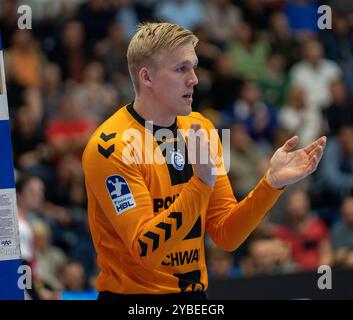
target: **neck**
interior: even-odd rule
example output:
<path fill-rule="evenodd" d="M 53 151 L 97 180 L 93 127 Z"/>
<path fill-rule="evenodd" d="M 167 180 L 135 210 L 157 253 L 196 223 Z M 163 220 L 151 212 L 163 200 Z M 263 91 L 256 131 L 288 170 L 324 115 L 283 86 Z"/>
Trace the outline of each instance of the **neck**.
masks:
<path fill-rule="evenodd" d="M 175 121 L 177 116 L 173 115 L 167 114 L 163 112 L 163 106 L 159 106 L 152 102 L 147 99 L 143 99 L 137 95 L 133 106 L 134 110 L 146 121 L 152 121 L 154 125 L 164 127 L 168 127 L 174 124 Z"/>

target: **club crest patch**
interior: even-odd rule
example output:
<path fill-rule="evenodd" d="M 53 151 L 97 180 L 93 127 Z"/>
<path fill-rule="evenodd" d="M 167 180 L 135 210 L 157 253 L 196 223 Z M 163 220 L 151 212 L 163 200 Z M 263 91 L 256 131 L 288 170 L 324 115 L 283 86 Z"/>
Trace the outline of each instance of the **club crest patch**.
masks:
<path fill-rule="evenodd" d="M 106 180 L 106 186 L 108 190 L 111 199 L 115 208 L 117 214 L 121 214 L 129 209 L 136 207 L 136 203 L 127 182 L 122 176 L 116 175 L 111 175 Z"/>
<path fill-rule="evenodd" d="M 185 161 L 184 157 L 181 153 L 177 151 L 173 151 L 171 155 L 171 162 L 173 166 L 175 169 L 180 171 L 184 169 Z"/>

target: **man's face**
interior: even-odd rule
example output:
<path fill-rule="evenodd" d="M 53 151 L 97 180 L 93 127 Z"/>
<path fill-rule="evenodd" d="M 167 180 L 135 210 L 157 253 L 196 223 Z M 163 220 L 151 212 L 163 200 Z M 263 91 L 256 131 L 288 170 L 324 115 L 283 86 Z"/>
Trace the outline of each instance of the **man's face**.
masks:
<path fill-rule="evenodd" d="M 196 67 L 198 60 L 193 46 L 191 43 L 187 43 L 172 51 L 163 51 L 158 55 L 157 68 L 150 70 L 151 86 L 151 93 L 156 103 L 156 107 L 164 111 L 169 116 L 188 115 L 191 111 L 193 89 L 198 82 L 194 69 Z"/>

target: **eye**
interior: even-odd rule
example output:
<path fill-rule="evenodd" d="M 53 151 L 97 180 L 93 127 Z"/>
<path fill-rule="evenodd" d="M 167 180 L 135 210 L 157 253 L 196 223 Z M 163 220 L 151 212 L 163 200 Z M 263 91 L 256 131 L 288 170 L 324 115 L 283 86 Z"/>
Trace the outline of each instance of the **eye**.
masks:
<path fill-rule="evenodd" d="M 183 66 L 179 67 L 175 70 L 178 72 L 185 72 L 187 68 L 185 67 L 187 66 Z"/>

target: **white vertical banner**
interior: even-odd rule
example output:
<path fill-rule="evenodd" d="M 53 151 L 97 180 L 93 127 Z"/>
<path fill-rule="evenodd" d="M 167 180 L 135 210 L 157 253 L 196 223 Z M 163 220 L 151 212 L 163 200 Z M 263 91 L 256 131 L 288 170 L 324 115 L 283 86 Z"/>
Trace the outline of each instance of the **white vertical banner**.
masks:
<path fill-rule="evenodd" d="M 9 299 L 24 299 L 24 292 L 18 285 L 18 280 L 20 276 L 18 272 L 19 268 L 22 263 L 20 256 L 19 229 L 18 225 L 16 195 L 12 150 L 8 104 L 6 90 L 5 74 L 2 45 L 0 36 L 0 300 Z"/>

